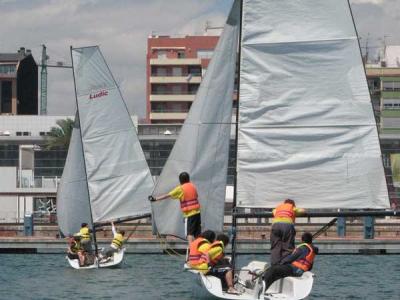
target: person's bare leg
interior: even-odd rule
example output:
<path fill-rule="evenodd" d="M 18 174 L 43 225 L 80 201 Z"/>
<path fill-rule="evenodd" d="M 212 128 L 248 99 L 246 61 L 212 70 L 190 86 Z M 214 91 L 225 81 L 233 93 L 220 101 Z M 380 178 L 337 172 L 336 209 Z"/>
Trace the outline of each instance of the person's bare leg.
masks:
<path fill-rule="evenodd" d="M 228 288 L 227 292 L 233 294 L 239 294 L 239 292 L 234 288 L 233 279 L 233 272 L 234 271 L 230 270 L 225 274 L 225 278 Z"/>

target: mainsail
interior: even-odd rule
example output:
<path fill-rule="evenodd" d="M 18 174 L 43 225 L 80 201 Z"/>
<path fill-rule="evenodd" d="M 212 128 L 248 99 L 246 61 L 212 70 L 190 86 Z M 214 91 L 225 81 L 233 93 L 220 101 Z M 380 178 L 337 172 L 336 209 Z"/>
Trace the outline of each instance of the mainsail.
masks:
<path fill-rule="evenodd" d="M 59 228 L 64 235 L 70 235 L 79 231 L 81 223 L 86 223 L 91 224 L 89 198 L 86 176 L 84 165 L 84 158 L 82 148 L 81 135 L 78 116 L 76 115 L 65 165 L 60 183 L 58 186 L 57 197 L 57 217 Z"/>
<path fill-rule="evenodd" d="M 71 145 L 75 151 L 71 154 L 79 156 L 79 167 L 74 175 L 74 166 L 69 166 L 69 161 L 66 162 L 66 170 L 63 174 L 63 180 L 67 182 L 71 181 L 70 177 L 78 177 L 81 184 L 82 168 L 86 177 L 88 196 L 93 223 L 109 222 L 113 220 L 122 220 L 149 214 L 151 209 L 146 197 L 153 191 L 153 181 L 136 133 L 133 123 L 118 87 L 98 47 L 72 48 L 72 55 L 79 122 L 81 137 L 77 136 L 76 144 Z M 72 211 L 80 214 L 81 206 L 71 201 L 58 208 L 61 214 L 68 213 L 68 219 L 73 217 Z M 69 199 L 64 194 L 73 193 L 74 185 L 69 185 L 59 190 L 62 198 Z M 78 159 L 74 158 L 75 165 L 78 165 Z M 78 143 L 82 147 L 79 153 L 78 149 Z"/>
<path fill-rule="evenodd" d="M 206 73 L 198 91 L 194 102 L 182 128 L 180 135 L 157 182 L 154 195 L 164 194 L 179 184 L 178 175 L 183 171 L 188 172 L 198 189 L 199 199 L 202 208 L 201 215 L 203 228 L 221 231 L 223 224 L 225 194 L 232 112 L 232 101 L 234 86 L 234 78 L 236 63 L 239 26 L 239 1 L 235 1 Z M 158 233 L 174 235 L 185 239 L 183 220 L 178 201 L 162 201 L 153 204 L 153 217 Z"/>
<path fill-rule="evenodd" d="M 285 0 L 243 0 L 242 40 L 241 47 L 239 119 L 237 165 L 237 207 L 273 207 L 280 201 L 287 198 L 295 199 L 300 208 L 389 208 L 388 194 L 381 157 L 378 135 L 356 33 L 348 0 Z"/>

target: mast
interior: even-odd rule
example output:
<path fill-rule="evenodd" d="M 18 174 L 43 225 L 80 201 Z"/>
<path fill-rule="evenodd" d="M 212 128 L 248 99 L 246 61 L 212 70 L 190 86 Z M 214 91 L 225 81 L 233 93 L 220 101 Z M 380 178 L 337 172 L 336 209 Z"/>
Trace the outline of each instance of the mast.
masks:
<path fill-rule="evenodd" d="M 93 239 L 95 246 L 95 251 L 96 257 L 98 254 L 98 247 L 96 237 L 96 233 L 95 226 L 93 221 L 92 210 L 90 203 L 90 195 L 87 177 L 87 169 L 85 155 L 83 143 L 82 138 L 83 140 L 82 134 L 80 135 L 81 139 L 82 151 L 84 159 L 84 168 L 86 177 L 86 181 L 88 194 L 89 203 L 90 221 L 93 233 Z M 72 53 L 73 48 L 70 45 L 70 50 L 72 66 L 74 86 L 75 98 L 76 99 L 77 115 L 80 126 L 80 128 L 82 128 L 80 119 L 79 115 L 78 102 L 75 77 L 74 67 L 74 63 Z"/>
<path fill-rule="evenodd" d="M 237 58 L 238 66 L 237 70 L 238 72 L 238 86 L 236 108 L 235 136 L 235 158 L 234 181 L 234 190 L 232 208 L 232 241 L 231 245 L 232 259 L 231 261 L 233 270 L 235 270 L 236 242 L 236 237 L 237 219 L 235 214 L 236 210 L 237 198 L 237 164 L 238 142 L 238 133 L 239 111 L 240 89 L 240 74 L 241 58 L 242 30 L 243 8 L 243 0 L 240 0 L 239 34 L 238 49 L 238 60 Z"/>

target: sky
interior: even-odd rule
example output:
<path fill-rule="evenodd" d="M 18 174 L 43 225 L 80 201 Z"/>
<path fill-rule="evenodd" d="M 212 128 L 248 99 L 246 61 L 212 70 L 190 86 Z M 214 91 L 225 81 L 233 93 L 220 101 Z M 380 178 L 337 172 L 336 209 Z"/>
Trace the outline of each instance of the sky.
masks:
<path fill-rule="evenodd" d="M 11 53 L 22 47 L 32 50 L 35 59 L 39 64 L 41 57 L 41 45 L 45 43 L 50 60 L 49 64 L 61 61 L 70 66 L 71 62 L 69 48 L 82 46 L 99 45 L 102 52 L 120 87 L 131 114 L 135 114 L 144 117 L 145 113 L 146 77 L 146 55 L 147 37 L 152 34 L 175 35 L 203 35 L 206 21 L 215 26 L 223 26 L 233 0 L 67 0 L 0 0 L 0 53 Z M 356 25 L 361 41 L 361 46 L 365 47 L 367 39 L 371 56 L 375 56 L 379 47 L 385 44 L 400 45 L 400 0 L 350 0 Z M 74 115 L 75 107 L 74 89 L 71 69 L 48 68 L 48 115 Z"/>

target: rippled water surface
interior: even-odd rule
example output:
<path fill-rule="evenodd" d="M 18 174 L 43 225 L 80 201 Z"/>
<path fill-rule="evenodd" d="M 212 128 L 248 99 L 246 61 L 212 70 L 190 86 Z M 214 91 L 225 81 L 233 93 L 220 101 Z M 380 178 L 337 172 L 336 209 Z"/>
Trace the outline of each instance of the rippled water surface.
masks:
<path fill-rule="evenodd" d="M 127 255 L 123 265 L 116 269 L 105 269 L 78 271 L 69 267 L 63 255 L 18 255 L 4 254 L 0 256 L 1 261 L 0 274 L 0 299 L 137 299 L 141 300 L 152 299 L 195 299 L 196 297 L 192 292 L 193 284 L 193 277 L 182 271 L 182 258 L 166 255 Z M 321 256 L 317 258 L 314 270 L 316 276 L 313 290 L 311 296 L 307 299 L 371 299 L 400 300 L 400 255 L 376 256 L 361 256 L 357 255 L 341 256 Z M 265 260 L 267 256 L 255 255 L 238 256 L 239 265 L 245 264 L 252 259 Z"/>

